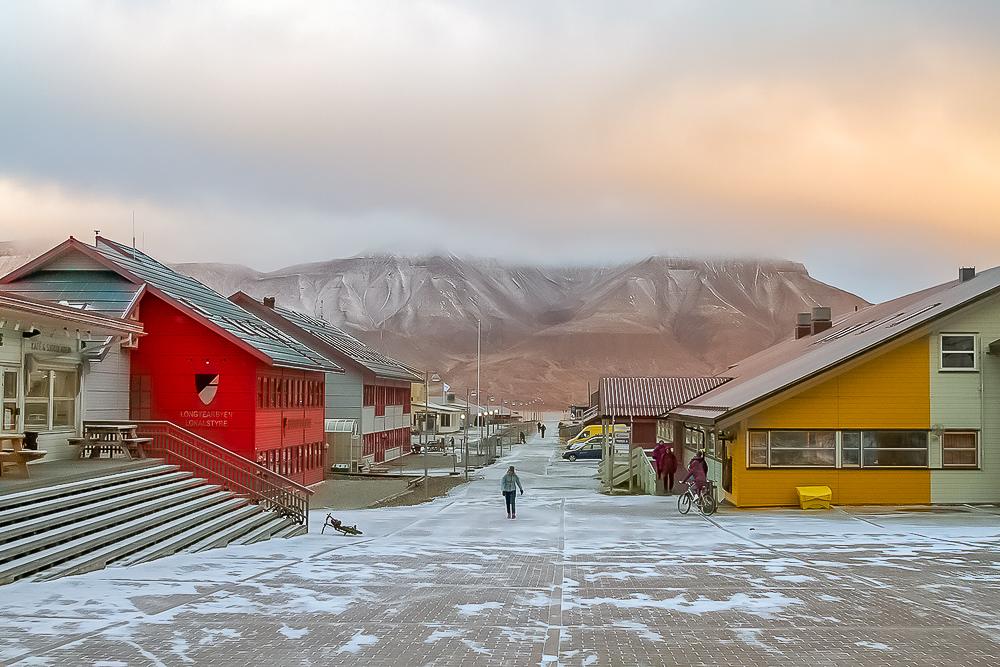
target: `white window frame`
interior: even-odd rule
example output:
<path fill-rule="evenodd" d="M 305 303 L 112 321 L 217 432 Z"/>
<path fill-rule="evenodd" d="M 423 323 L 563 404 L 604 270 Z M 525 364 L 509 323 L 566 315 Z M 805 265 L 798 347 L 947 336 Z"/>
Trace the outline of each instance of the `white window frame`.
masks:
<path fill-rule="evenodd" d="M 979 357 L 979 338 L 978 334 L 972 333 L 962 333 L 952 332 L 939 334 L 939 371 L 944 372 L 979 372 L 979 366 L 978 361 Z M 944 348 L 944 339 L 949 337 L 960 338 L 967 338 L 971 337 L 973 341 L 973 351 L 946 351 Z M 959 354 L 972 354 L 973 360 L 973 367 L 946 367 L 944 364 L 945 355 L 956 355 Z"/>
<path fill-rule="evenodd" d="M 941 469 L 956 470 L 981 470 L 982 460 L 981 434 L 979 430 L 971 429 L 947 429 L 941 433 L 940 442 L 941 455 L 940 462 Z M 974 435 L 975 439 L 976 462 L 972 465 L 946 464 L 944 461 L 946 449 L 944 445 L 944 437 L 950 434 L 962 435 L 969 434 Z M 965 451 L 971 448 L 962 448 L 956 451 Z"/>
<path fill-rule="evenodd" d="M 47 411 L 45 428 L 39 431 L 46 433 L 58 433 L 75 432 L 80 419 L 82 376 L 80 367 L 65 365 L 41 365 L 37 370 L 48 374 L 46 403 Z M 62 372 L 75 373 L 77 377 L 77 392 L 73 399 L 74 408 L 73 417 L 73 424 L 54 426 L 55 402 L 53 372 Z M 25 430 L 31 430 L 26 422 L 27 403 L 41 404 L 40 397 L 28 398 L 26 389 L 22 394 L 23 407 L 21 416 L 22 420 L 22 425 Z M 25 381 L 31 375 L 25 372 Z"/>

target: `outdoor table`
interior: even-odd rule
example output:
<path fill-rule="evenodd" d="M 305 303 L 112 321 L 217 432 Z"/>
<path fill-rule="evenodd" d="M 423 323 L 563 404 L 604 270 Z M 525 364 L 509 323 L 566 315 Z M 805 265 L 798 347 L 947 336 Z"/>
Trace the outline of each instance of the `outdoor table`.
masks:
<path fill-rule="evenodd" d="M 23 434 L 0 432 L 0 476 L 2 473 L 4 464 L 14 464 L 28 478 L 29 474 L 27 464 L 31 460 L 44 457 L 47 452 L 43 450 L 25 450 L 22 446 L 25 438 Z"/>
<path fill-rule="evenodd" d="M 79 458 L 83 458 L 88 449 L 90 458 L 99 458 L 102 452 L 107 452 L 111 458 L 117 450 L 127 459 L 133 458 L 129 441 L 137 441 L 136 432 L 139 426 L 132 424 L 114 424 L 84 423 L 84 437 L 80 445 Z M 142 456 L 141 448 L 136 447 L 137 452 Z"/>

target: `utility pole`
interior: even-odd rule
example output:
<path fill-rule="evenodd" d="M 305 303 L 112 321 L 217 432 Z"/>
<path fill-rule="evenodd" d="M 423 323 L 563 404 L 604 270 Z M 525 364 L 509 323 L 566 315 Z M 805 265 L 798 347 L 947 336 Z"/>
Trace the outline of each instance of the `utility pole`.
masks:
<path fill-rule="evenodd" d="M 427 447 L 425 441 L 421 447 L 421 452 L 424 465 L 424 478 L 425 500 L 428 498 L 429 491 L 428 490 L 429 482 L 427 456 Z M 428 374 L 425 369 L 424 387 L 425 399 L 425 413 L 424 428 L 422 432 L 427 430 L 428 420 L 430 414 L 429 409 L 429 397 Z M 426 440 L 422 437 L 422 441 Z"/>
<path fill-rule="evenodd" d="M 477 319 L 477 390 L 476 394 L 477 400 L 477 421 L 479 428 L 479 439 L 477 443 L 477 453 L 481 455 L 481 446 L 483 437 L 482 420 L 481 416 L 482 408 L 481 377 L 481 340 L 482 338 L 481 319 Z"/>
<path fill-rule="evenodd" d="M 465 418 L 464 457 L 464 472 L 466 481 L 468 481 L 468 463 L 469 449 L 468 444 L 470 412 L 470 389 L 467 387 L 466 413 Z"/>

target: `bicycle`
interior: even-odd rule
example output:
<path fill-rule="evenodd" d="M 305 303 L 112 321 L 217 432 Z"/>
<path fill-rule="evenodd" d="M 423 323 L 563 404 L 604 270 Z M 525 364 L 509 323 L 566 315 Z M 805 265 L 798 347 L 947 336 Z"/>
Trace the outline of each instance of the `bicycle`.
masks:
<path fill-rule="evenodd" d="M 687 489 L 678 499 L 678 511 L 682 514 L 687 514 L 690 510 L 692 506 L 696 507 L 700 513 L 706 516 L 714 514 L 717 509 L 717 502 L 714 496 L 711 482 L 707 483 L 700 493 L 695 493 L 693 483 L 687 481 Z"/>

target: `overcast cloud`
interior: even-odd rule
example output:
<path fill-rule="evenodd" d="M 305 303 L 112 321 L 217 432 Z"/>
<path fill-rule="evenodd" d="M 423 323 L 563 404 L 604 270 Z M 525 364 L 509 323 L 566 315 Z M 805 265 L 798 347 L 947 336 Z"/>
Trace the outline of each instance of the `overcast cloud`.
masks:
<path fill-rule="evenodd" d="M 0 238 L 54 242 L 71 233 L 89 239 L 93 229 L 127 240 L 134 210 L 141 243 L 165 260 L 239 262 L 261 269 L 371 251 L 420 252 L 435 250 L 555 263 L 613 261 L 648 255 L 767 255 L 803 260 L 816 276 L 876 300 L 952 277 L 959 264 L 1000 265 L 1000 3 L 902 2 L 859 3 L 563 2 L 239 2 L 5 2 L 0 19 Z"/>

